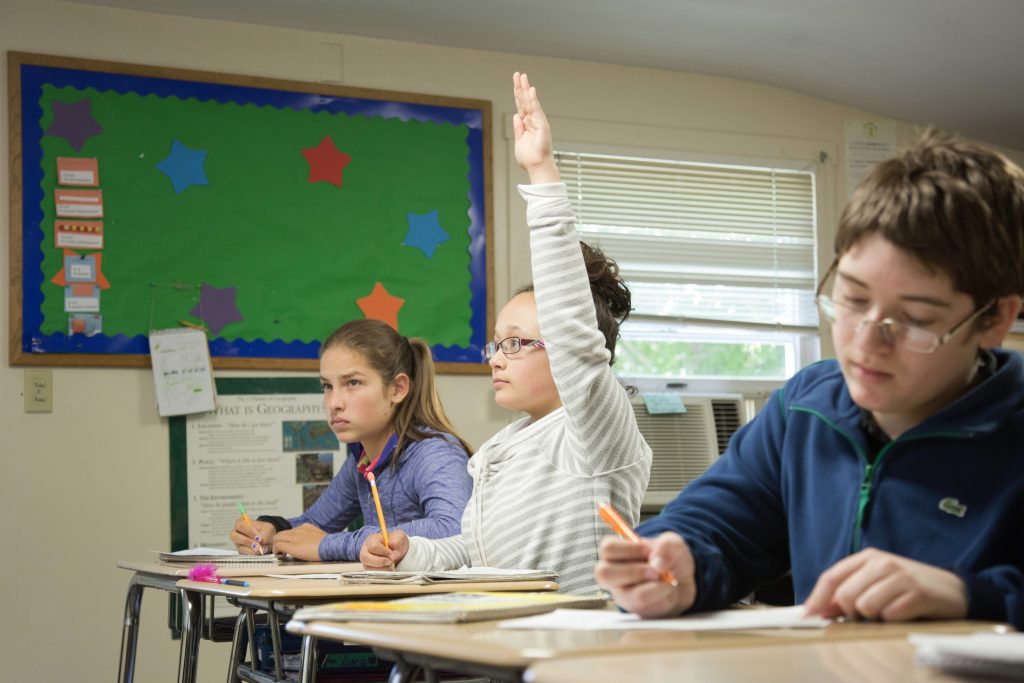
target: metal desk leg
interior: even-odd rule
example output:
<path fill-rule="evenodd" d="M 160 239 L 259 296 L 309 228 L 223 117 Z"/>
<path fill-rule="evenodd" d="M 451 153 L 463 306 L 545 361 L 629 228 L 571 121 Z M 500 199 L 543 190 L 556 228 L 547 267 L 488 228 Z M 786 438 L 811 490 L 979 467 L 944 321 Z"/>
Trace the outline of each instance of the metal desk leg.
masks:
<path fill-rule="evenodd" d="M 314 683 L 315 678 L 317 657 L 316 652 L 317 647 L 315 637 L 308 635 L 304 635 L 301 642 L 300 657 L 300 678 L 299 683 Z"/>
<path fill-rule="evenodd" d="M 145 586 L 137 580 L 137 575 L 133 575 L 130 581 L 127 594 L 122 634 L 120 667 L 118 677 L 119 683 L 132 683 L 134 678 L 136 653 L 137 647 L 142 595 Z"/>
<path fill-rule="evenodd" d="M 274 671 L 275 681 L 280 681 L 285 680 L 283 670 L 282 653 L 280 633 L 280 623 L 276 612 L 272 607 L 267 614 L 267 620 L 269 633 L 271 638 L 274 663 Z"/>
<path fill-rule="evenodd" d="M 245 653 L 241 645 L 242 637 L 245 632 L 246 620 L 245 610 L 241 610 L 237 618 L 234 633 L 232 639 L 231 651 L 229 661 L 229 667 L 227 683 L 238 683 L 238 667 L 244 661 Z"/>
<path fill-rule="evenodd" d="M 179 683 L 195 683 L 196 675 L 200 629 L 200 623 L 202 612 L 202 595 L 191 591 L 179 590 L 182 612 L 182 626 L 178 678 Z"/>

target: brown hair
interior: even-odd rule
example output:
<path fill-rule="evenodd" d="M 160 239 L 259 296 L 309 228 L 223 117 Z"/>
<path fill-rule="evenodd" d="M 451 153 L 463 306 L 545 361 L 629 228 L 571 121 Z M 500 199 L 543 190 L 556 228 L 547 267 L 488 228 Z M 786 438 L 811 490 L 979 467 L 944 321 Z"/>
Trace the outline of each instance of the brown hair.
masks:
<path fill-rule="evenodd" d="M 409 392 L 403 401 L 397 405 L 392 418 L 392 427 L 399 436 L 392 464 L 396 463 L 408 441 L 418 442 L 428 438 L 442 438 L 437 432 L 445 432 L 452 435 L 466 451 L 468 456 L 472 454 L 472 448 L 455 430 L 448 419 L 438 396 L 434 380 L 434 365 L 429 345 L 422 339 L 403 336 L 382 320 L 359 319 L 347 322 L 332 333 L 321 345 L 319 355 L 332 348 L 342 347 L 361 354 L 381 378 L 385 386 L 392 384 L 397 375 L 405 373 L 409 378 Z"/>
<path fill-rule="evenodd" d="M 620 275 L 617 263 L 598 249 L 580 240 L 580 246 L 588 276 L 599 329 L 605 337 L 606 347 L 610 352 L 609 365 L 614 363 L 616 343 L 619 337 L 619 328 L 628 317 L 631 310 L 631 293 Z M 531 283 L 520 288 L 516 293 L 534 292 L 534 285 Z"/>
<path fill-rule="evenodd" d="M 976 307 L 984 306 L 1000 296 L 1024 295 L 1024 171 L 1008 159 L 952 134 L 929 128 L 909 150 L 874 167 L 856 188 L 840 219 L 835 244 L 837 259 L 865 236 L 876 233 L 912 256 L 932 272 L 947 274 L 956 289 L 971 296 Z"/>

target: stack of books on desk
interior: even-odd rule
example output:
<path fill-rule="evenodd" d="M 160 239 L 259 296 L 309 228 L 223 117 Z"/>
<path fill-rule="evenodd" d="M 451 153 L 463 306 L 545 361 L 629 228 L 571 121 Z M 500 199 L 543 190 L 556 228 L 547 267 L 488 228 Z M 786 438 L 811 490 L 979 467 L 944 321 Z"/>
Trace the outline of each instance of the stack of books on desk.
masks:
<path fill-rule="evenodd" d="M 514 569 L 503 569 L 488 567 L 463 567 L 455 570 L 432 572 L 420 571 L 414 572 L 392 571 L 362 571 L 344 572 L 339 575 L 339 580 L 344 583 L 375 584 L 402 584 L 425 585 L 438 583 L 475 582 L 556 581 L 558 573 L 548 570 Z"/>
<path fill-rule="evenodd" d="M 607 606 L 607 598 L 602 595 L 584 596 L 547 593 L 454 592 L 378 601 L 351 601 L 304 607 L 296 611 L 293 618 L 299 621 L 323 620 L 434 623 L 455 623 L 499 619 L 543 613 L 560 608 L 598 608 Z"/>

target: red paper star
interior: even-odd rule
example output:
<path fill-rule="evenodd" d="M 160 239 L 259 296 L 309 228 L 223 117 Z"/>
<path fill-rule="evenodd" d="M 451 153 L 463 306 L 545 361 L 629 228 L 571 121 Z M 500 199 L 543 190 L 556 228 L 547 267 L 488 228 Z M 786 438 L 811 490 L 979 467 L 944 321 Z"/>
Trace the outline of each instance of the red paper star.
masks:
<path fill-rule="evenodd" d="M 351 160 L 350 156 L 338 150 L 329 136 L 325 136 L 317 146 L 309 148 L 303 148 L 302 153 L 310 165 L 309 179 L 310 183 L 325 181 L 341 187 L 342 183 L 342 172 Z"/>
<path fill-rule="evenodd" d="M 406 300 L 389 294 L 381 283 L 377 282 L 372 291 L 368 296 L 356 299 L 357 306 L 362 310 L 365 318 L 383 321 L 398 331 L 397 313 Z"/>

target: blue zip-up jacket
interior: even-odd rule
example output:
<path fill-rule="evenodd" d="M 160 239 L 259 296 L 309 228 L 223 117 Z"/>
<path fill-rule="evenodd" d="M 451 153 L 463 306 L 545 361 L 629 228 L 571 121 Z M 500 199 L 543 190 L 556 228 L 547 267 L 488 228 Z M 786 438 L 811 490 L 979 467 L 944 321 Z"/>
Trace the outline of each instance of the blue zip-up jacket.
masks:
<path fill-rule="evenodd" d="M 395 466 L 390 465 L 389 458 L 382 457 L 374 471 L 385 522 L 389 529 L 401 529 L 411 536 L 424 536 L 430 538 L 446 538 L 460 533 L 462 516 L 472 490 L 472 480 L 468 472 L 468 455 L 456 438 L 444 432 L 433 437 L 407 443 Z M 368 481 L 357 469 L 357 456 L 348 453 L 341 468 L 319 499 L 303 515 L 287 520 L 293 527 L 308 522 L 328 533 L 320 542 L 318 550 L 321 559 L 327 561 L 357 561 L 362 544 L 369 535 L 380 531 L 376 511 Z M 361 514 L 365 525 L 353 532 L 344 529 Z"/>
<path fill-rule="evenodd" d="M 851 398 L 836 361 L 822 361 L 801 371 L 776 392 L 755 419 L 735 433 L 722 457 L 664 508 L 663 513 L 637 527 L 644 537 L 674 530 L 685 538 L 695 558 L 697 590 L 693 611 L 723 608 L 791 568 L 797 602 L 806 600 L 821 573 L 851 553 L 871 546 L 951 571 L 961 577 L 968 590 L 968 618 L 1007 621 L 1024 630 L 1024 363 L 1020 354 L 997 349 L 995 373 L 948 406 L 884 446 L 870 465 L 858 407 Z"/>

